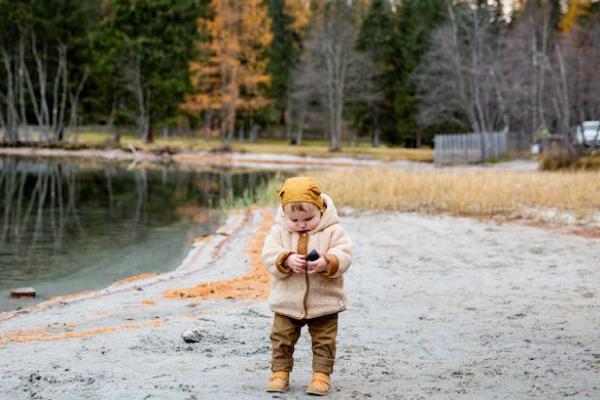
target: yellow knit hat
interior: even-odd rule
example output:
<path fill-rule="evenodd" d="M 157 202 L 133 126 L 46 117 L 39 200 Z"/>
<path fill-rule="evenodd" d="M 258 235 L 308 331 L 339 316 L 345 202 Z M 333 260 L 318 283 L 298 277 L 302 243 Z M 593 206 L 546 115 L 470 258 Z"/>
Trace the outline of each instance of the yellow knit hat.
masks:
<path fill-rule="evenodd" d="M 313 204 L 318 207 L 322 213 L 325 207 L 321 195 L 321 191 L 317 183 L 310 177 L 294 177 L 286 180 L 281 188 L 277 192 L 280 198 L 282 207 L 289 203 L 298 202 L 304 202 Z"/>

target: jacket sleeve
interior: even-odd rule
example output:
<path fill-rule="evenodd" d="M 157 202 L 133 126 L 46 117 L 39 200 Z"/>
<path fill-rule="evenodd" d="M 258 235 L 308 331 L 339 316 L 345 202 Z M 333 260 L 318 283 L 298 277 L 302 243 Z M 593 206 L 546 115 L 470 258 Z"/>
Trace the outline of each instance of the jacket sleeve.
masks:
<path fill-rule="evenodd" d="M 283 264 L 285 260 L 292 252 L 285 248 L 282 242 L 281 233 L 281 225 L 274 224 L 265 240 L 261 255 L 262 262 L 272 276 L 277 279 L 284 279 L 288 277 L 292 274 L 292 270 L 284 266 Z"/>
<path fill-rule="evenodd" d="M 331 239 L 330 246 L 325 255 L 329 265 L 328 270 L 323 274 L 326 276 L 332 278 L 337 278 L 347 271 L 350 266 L 352 259 L 352 243 L 342 227 L 338 224 L 334 226 Z"/>

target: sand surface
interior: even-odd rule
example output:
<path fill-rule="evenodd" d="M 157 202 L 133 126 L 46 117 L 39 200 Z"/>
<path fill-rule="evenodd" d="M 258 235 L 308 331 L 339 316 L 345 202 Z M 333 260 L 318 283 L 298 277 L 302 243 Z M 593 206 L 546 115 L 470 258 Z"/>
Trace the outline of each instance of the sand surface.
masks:
<path fill-rule="evenodd" d="M 341 315 L 337 362 L 333 376 L 334 389 L 330 399 L 600 399 L 600 239 L 569 235 L 543 229 L 449 217 L 436 217 L 413 214 L 356 214 L 342 218 L 355 247 L 355 259 L 345 281 L 351 309 Z M 117 284 L 101 291 L 55 300 L 25 312 L 0 315 L 0 399 L 304 399 L 311 363 L 309 336 L 305 329 L 296 350 L 296 363 L 290 391 L 280 397 L 262 392 L 269 375 L 271 314 L 264 298 L 264 287 L 242 278 L 256 263 L 258 241 L 272 217 L 269 210 L 254 210 L 250 215 L 233 214 L 220 234 L 200 240 L 181 267 L 171 273 Z M 165 291 L 186 288 L 214 280 L 214 286 L 204 287 L 204 298 L 165 299 Z M 181 338 L 182 331 L 196 328 L 203 334 L 200 342 L 186 345 Z"/>

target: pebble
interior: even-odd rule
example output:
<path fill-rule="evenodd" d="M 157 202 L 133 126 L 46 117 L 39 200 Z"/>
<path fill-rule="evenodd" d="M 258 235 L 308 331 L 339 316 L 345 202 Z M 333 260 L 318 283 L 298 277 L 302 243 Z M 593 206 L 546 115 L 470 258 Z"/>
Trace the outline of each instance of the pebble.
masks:
<path fill-rule="evenodd" d="M 199 342 L 203 339 L 203 335 L 198 329 L 195 329 L 191 330 L 187 330 L 182 333 L 182 339 L 187 343 L 195 343 Z"/>

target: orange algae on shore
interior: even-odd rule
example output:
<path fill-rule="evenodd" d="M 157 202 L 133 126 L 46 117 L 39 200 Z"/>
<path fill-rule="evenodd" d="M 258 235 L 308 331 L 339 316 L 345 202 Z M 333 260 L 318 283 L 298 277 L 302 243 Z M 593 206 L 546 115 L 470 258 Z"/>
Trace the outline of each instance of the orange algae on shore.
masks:
<path fill-rule="evenodd" d="M 238 278 L 226 280 L 204 283 L 188 289 L 177 289 L 164 292 L 164 297 L 173 299 L 186 298 L 215 299 L 265 299 L 268 297 L 269 285 L 269 276 L 262 264 L 260 256 L 266 234 L 273 222 L 273 214 L 265 209 L 262 213 L 262 222 L 247 251 L 250 257 L 251 265 L 250 271 L 246 274 Z"/>
<path fill-rule="evenodd" d="M 50 296 L 47 301 L 58 301 L 71 299 L 76 298 L 82 296 L 93 294 L 97 292 L 96 290 L 86 290 L 84 291 L 68 294 L 56 296 Z M 41 303 L 33 306 L 31 307 L 35 309 L 39 306 L 43 306 L 44 304 L 45 303 Z"/>
<path fill-rule="evenodd" d="M 21 330 L 11 331 L 0 335 L 0 346 L 10 342 L 21 343 L 26 343 L 40 341 L 44 342 L 53 341 L 65 340 L 92 336 L 109 333 L 113 333 L 122 330 L 126 330 L 137 329 L 145 327 L 157 327 L 161 325 L 161 321 L 154 320 L 144 323 L 129 323 L 121 325 L 93 328 L 80 331 L 73 331 L 61 333 L 53 333 L 49 332 L 47 327 L 31 330 Z M 71 326 L 71 324 L 66 325 Z"/>

